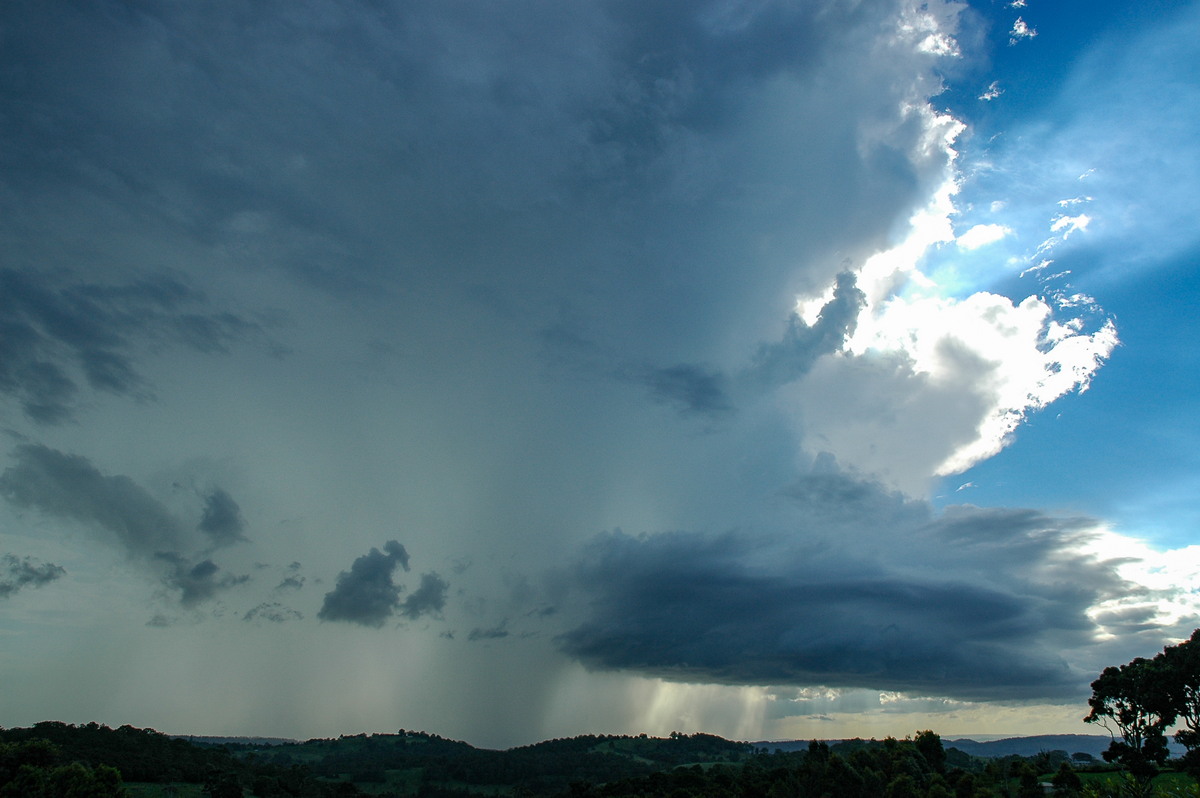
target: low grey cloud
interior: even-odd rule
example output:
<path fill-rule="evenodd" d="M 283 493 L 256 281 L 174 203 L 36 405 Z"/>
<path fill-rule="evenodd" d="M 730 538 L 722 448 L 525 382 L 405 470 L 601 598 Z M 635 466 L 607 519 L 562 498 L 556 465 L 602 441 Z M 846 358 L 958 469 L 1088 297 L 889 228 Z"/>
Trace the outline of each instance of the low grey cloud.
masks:
<path fill-rule="evenodd" d="M 15 464 L 0 474 L 0 495 L 16 508 L 33 509 L 52 517 L 79 522 L 88 530 L 103 532 L 103 539 L 123 550 L 128 556 L 160 572 L 165 569 L 164 584 L 178 593 L 182 604 L 189 607 L 210 599 L 219 592 L 249 579 L 225 573 L 210 559 L 200 559 L 188 554 L 203 542 L 156 498 L 126 475 L 105 475 L 84 456 L 65 453 L 39 444 L 24 444 L 14 449 Z M 218 546 L 242 539 L 240 515 L 236 503 L 224 490 L 216 489 L 208 498 L 199 527 Z"/>
<path fill-rule="evenodd" d="M 400 588 L 392 579 L 396 567 L 409 571 L 409 556 L 404 547 L 395 540 L 386 542 L 383 552 L 373 547 L 367 554 L 355 559 L 349 571 L 340 572 L 334 589 L 326 594 L 318 616 L 323 621 L 343 621 L 373 627 L 381 627 L 400 605 Z"/>
<path fill-rule="evenodd" d="M 248 581 L 249 577 L 245 575 L 236 575 L 223 571 L 210 558 L 194 562 L 178 554 L 165 552 L 155 554 L 155 559 L 168 564 L 168 572 L 162 582 L 170 589 L 178 591 L 180 603 L 185 607 L 193 607 L 215 597 L 218 593 Z"/>
<path fill-rule="evenodd" d="M 469 632 L 467 637 L 468 641 L 475 642 L 483 640 L 487 640 L 500 639 L 508 637 L 510 633 L 506 628 L 507 622 L 502 620 L 497 626 L 482 628 L 474 628 Z"/>
<path fill-rule="evenodd" d="M 302 589 L 306 581 L 306 577 L 300 574 L 301 566 L 300 562 L 293 562 L 287 567 L 285 575 L 275 589 L 278 590 L 297 590 Z"/>
<path fill-rule="evenodd" d="M 0 309 L 0 393 L 14 399 L 28 418 L 43 424 L 57 424 L 69 419 L 76 410 L 82 383 L 91 389 L 119 395 L 148 396 L 151 389 L 134 364 L 139 347 L 177 344 L 205 353 L 225 352 L 231 343 L 258 333 L 258 326 L 232 313 L 203 313 L 205 297 L 172 277 L 156 275 L 125 284 L 102 284 L 50 278 L 1 269 L 0 294 L 6 298 Z"/>
<path fill-rule="evenodd" d="M 15 464 L 0 474 L 0 495 L 16 507 L 37 510 L 54 517 L 72 520 L 103 529 L 131 554 L 149 556 L 161 551 L 177 551 L 186 546 L 188 533 L 165 506 L 126 475 L 104 475 L 87 457 L 65 453 L 39 444 L 24 444 L 14 449 Z"/>
<path fill-rule="evenodd" d="M 444 608 L 449 584 L 435 572 L 431 572 L 422 575 L 418 588 L 407 597 L 400 606 L 400 614 L 409 619 L 414 620 L 424 615 L 439 613 Z"/>
<path fill-rule="evenodd" d="M 298 620 L 304 617 L 299 611 L 276 602 L 264 602 L 246 612 L 241 619 L 245 622 L 253 622 L 266 621 L 277 624 L 286 622 L 290 620 Z"/>
<path fill-rule="evenodd" d="M 852 272 L 844 271 L 837 275 L 832 296 L 822 307 L 815 322 L 811 326 L 795 313 L 789 315 L 783 335 L 778 340 L 760 343 L 746 365 L 732 376 L 720 370 L 693 363 L 681 363 L 670 366 L 609 366 L 618 379 L 644 386 L 653 400 L 672 407 L 683 416 L 700 416 L 715 419 L 734 413 L 739 401 L 750 395 L 774 389 L 803 377 L 820 357 L 840 350 L 854 331 L 866 299 Z M 620 358 L 588 341 L 581 333 L 568 330 L 561 324 L 542 331 L 542 339 L 552 360 L 585 370 L 604 369 L 604 360 L 616 361 Z"/>
<path fill-rule="evenodd" d="M 206 497 L 203 515 L 199 524 L 199 529 L 208 535 L 216 546 L 227 545 L 244 539 L 243 532 L 245 524 L 238 504 L 224 489 L 216 488 Z"/>
<path fill-rule="evenodd" d="M 1052 517 L 1032 510 L 952 508 L 939 517 L 927 505 L 840 474 L 826 472 L 805 477 L 792 493 L 806 517 L 792 530 L 775 534 L 674 532 L 636 537 L 617 532 L 600 536 L 589 544 L 573 572 L 587 603 L 577 624 L 557 639 L 563 651 L 592 667 L 635 671 L 671 679 L 736 684 L 821 685 L 929 693 L 968 700 L 1075 699 L 1091 677 L 1069 663 L 1070 651 L 1091 642 L 1097 629 L 1087 612 L 1099 602 L 1129 591 L 1112 564 L 1081 553 L 1078 547 L 1095 523 L 1088 519 Z"/>
<path fill-rule="evenodd" d="M 19 559 L 13 554 L 5 554 L 0 557 L 0 599 L 8 598 L 25 587 L 39 587 L 60 578 L 66 574 L 65 569 L 52 563 L 40 563 L 28 557 Z"/>
<path fill-rule="evenodd" d="M 693 364 L 680 364 L 675 366 L 648 370 L 639 375 L 639 380 L 650 389 L 652 397 L 659 401 L 672 405 L 684 415 L 697 415 L 718 416 L 729 412 L 734 408 L 728 395 L 724 375 Z"/>
<path fill-rule="evenodd" d="M 837 274 L 833 296 L 822 308 L 816 322 L 810 326 L 797 315 L 792 315 L 782 340 L 761 346 L 748 373 L 759 384 L 768 388 L 776 387 L 797 379 L 807 373 L 819 357 L 839 350 L 855 329 L 858 316 L 865 303 L 865 295 L 859 290 L 853 273 L 845 271 Z"/>

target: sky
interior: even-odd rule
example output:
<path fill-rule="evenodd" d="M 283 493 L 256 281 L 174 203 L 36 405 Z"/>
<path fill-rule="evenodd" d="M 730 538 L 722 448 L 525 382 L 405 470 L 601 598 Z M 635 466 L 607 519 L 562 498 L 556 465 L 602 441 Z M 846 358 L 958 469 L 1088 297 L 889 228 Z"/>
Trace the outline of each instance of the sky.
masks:
<path fill-rule="evenodd" d="M 1200 626 L 1200 425 L 1196 420 L 1200 165 L 1200 6 L 1190 2 L 817 0 L 504 2 L 40 2 L 12 0 L 0 13 L 0 725 L 92 721 L 179 733 L 307 738 L 414 728 L 492 748 L 587 733 L 707 732 L 742 740 L 1083 732 L 1089 684 L 1103 667 L 1154 653 Z"/>

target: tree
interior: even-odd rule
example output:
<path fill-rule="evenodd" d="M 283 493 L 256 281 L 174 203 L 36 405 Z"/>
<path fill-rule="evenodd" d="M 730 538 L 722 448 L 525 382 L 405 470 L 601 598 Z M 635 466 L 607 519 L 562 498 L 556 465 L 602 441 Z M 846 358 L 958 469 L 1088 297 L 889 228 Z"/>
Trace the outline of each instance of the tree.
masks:
<path fill-rule="evenodd" d="M 1055 797 L 1066 798 L 1079 795 L 1083 785 L 1079 776 L 1065 760 L 1060 766 L 1058 771 L 1051 779 Z"/>
<path fill-rule="evenodd" d="M 946 758 L 946 753 L 939 735 L 930 730 L 918 731 L 914 739 L 914 743 L 917 749 L 922 755 L 932 771 L 940 774 L 945 772 Z"/>
<path fill-rule="evenodd" d="M 1150 783 L 1168 754 L 1165 732 L 1175 718 L 1163 666 L 1160 661 L 1136 658 L 1125 665 L 1105 668 L 1098 679 L 1092 682 L 1093 695 L 1089 700 L 1090 712 L 1084 721 L 1103 725 L 1114 739 L 1103 755 L 1105 760 L 1118 763 L 1141 785 L 1143 792 L 1148 793 Z"/>
<path fill-rule="evenodd" d="M 1165 680 L 1165 685 L 1173 716 L 1172 721 L 1182 726 L 1173 737 L 1188 750 L 1184 757 L 1185 766 L 1193 776 L 1200 779 L 1200 629 L 1196 629 L 1189 639 L 1177 645 L 1166 647 L 1155 659 Z"/>

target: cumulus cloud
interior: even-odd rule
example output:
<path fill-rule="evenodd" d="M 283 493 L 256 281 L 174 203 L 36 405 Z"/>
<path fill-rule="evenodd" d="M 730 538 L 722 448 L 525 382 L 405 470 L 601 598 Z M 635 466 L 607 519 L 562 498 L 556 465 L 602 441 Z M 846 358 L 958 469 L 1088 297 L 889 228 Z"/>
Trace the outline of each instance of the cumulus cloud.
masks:
<path fill-rule="evenodd" d="M 64 568 L 55 564 L 38 562 L 28 557 L 19 559 L 14 555 L 6 553 L 0 557 L 0 599 L 8 598 L 25 587 L 39 587 L 61 578 L 66 572 Z"/>
<path fill-rule="evenodd" d="M 1023 40 L 1031 39 L 1037 36 L 1037 31 L 1029 26 L 1021 17 L 1018 17 L 1014 23 L 1010 32 L 1009 45 L 1014 45 Z"/>
<path fill-rule="evenodd" d="M 1070 298 L 1029 296 L 1018 302 L 992 292 L 977 292 L 960 299 L 917 290 L 866 303 L 839 357 L 821 357 L 785 396 L 801 411 L 799 422 L 808 435 L 819 434 L 821 445 L 840 461 L 920 496 L 925 490 L 929 476 L 956 474 L 1007 446 L 1025 416 L 1072 392 L 1083 392 L 1119 342 L 1115 323 L 1095 306 L 1069 302 Z"/>
<path fill-rule="evenodd" d="M 349 622 L 371 627 L 381 627 L 400 605 L 400 593 L 402 588 L 394 583 L 392 576 L 397 567 L 409 571 L 409 556 L 404 547 L 395 540 L 386 542 L 383 552 L 373 547 L 367 554 L 355 559 L 349 571 L 340 572 L 334 589 L 326 594 L 318 616 L 321 620 Z M 434 586 L 427 595 L 432 596 L 438 592 Z"/>
<path fill-rule="evenodd" d="M 589 543 L 572 573 L 585 597 L 578 623 L 557 639 L 563 651 L 592 667 L 628 670 L 675 680 L 735 684 L 818 685 L 894 690 L 972 700 L 1075 699 L 1094 673 L 1073 661 L 1073 649 L 1087 648 L 1098 628 L 1089 611 L 1131 590 L 1112 564 L 1081 548 L 1098 527 L 1093 519 L 1054 517 L 1033 511 L 956 506 L 939 515 L 927 504 L 828 469 L 802 478 L 790 494 L 799 511 L 794 529 L 771 534 L 674 532 L 651 535 L 604 534 Z"/>
<path fill-rule="evenodd" d="M 257 332 L 257 325 L 229 312 L 202 312 L 205 297 L 176 279 L 156 274 L 131 283 L 107 284 L 55 279 L 0 268 L 0 295 L 6 297 L 0 311 L 0 393 L 16 401 L 29 418 L 43 424 L 59 424 L 75 414 L 82 382 L 92 389 L 120 395 L 149 396 L 149 386 L 135 366 L 135 357 L 146 342 L 169 342 L 207 353 L 224 352 L 230 344 Z"/>
<path fill-rule="evenodd" d="M 957 238 L 955 242 L 960 249 L 967 250 L 973 250 L 996 242 L 1011 234 L 1012 230 L 1003 225 L 997 224 L 978 224 L 973 226 Z"/>
<path fill-rule="evenodd" d="M 224 489 L 216 488 L 206 498 L 202 517 L 198 528 L 210 537 L 216 546 L 227 545 L 244 539 L 242 534 L 245 524 L 238 504 Z"/>
<path fill-rule="evenodd" d="M 418 619 L 423 615 L 440 613 L 446 604 L 446 593 L 450 585 L 435 572 L 431 572 L 422 575 L 418 588 L 406 597 L 399 607 L 400 614 L 406 618 L 412 620 Z"/>

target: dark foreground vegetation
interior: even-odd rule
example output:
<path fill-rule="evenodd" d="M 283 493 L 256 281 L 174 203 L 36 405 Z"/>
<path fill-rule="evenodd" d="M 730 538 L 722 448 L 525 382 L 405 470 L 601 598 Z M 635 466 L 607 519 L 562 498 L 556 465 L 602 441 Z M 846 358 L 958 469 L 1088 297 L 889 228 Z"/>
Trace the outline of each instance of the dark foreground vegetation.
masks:
<path fill-rule="evenodd" d="M 724 798 L 1026 798 L 1030 796 L 1128 795 L 1135 782 L 1113 765 L 1061 750 L 986 760 L 945 746 L 937 734 L 924 730 L 911 738 L 810 743 L 805 751 L 782 752 L 703 734 L 669 736 L 581 736 L 502 751 L 487 750 L 421 732 L 351 736 L 278 745 L 233 743 L 203 744 L 166 736 L 153 730 L 44 722 L 29 728 L 0 730 L 0 796 L 92 798 L 155 796 L 261 796 L 422 796 L 427 798 L 477 796 L 589 798 L 688 798 L 695 795 Z M 1189 775 L 1164 770 L 1153 784 L 1162 795 L 1200 795 Z"/>
<path fill-rule="evenodd" d="M 1114 738 L 1102 762 L 1085 753 L 1047 750 L 1028 757 L 981 758 L 944 745 L 938 734 L 924 730 L 907 739 L 814 741 L 801 751 L 773 750 L 705 734 L 673 734 L 668 737 L 589 735 L 500 751 L 482 749 L 423 732 L 347 736 L 296 743 L 212 742 L 174 738 L 149 729 L 41 722 L 30 728 L 0 729 L 0 798 L 243 797 L 416 796 L 422 798 L 493 796 L 567 798 L 1029 798 L 1046 795 L 1097 798 L 1200 796 L 1200 630 L 1189 640 L 1154 657 L 1106 669 L 1094 683 L 1088 720 L 1106 726 Z M 1170 730 L 1187 752 L 1180 760 L 1168 760 L 1167 736 Z"/>

